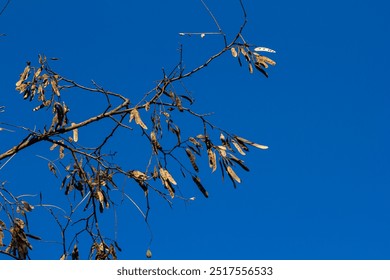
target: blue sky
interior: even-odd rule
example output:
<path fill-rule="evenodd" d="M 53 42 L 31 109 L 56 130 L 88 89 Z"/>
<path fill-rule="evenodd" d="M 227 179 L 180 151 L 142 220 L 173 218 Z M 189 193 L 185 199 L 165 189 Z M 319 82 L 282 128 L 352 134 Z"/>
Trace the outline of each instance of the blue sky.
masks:
<path fill-rule="evenodd" d="M 303 1 L 244 1 L 249 19 L 243 36 L 248 42 L 277 50 L 271 56 L 278 64 L 268 71 L 270 76 L 267 80 L 259 73 L 250 74 L 228 53 L 184 83 L 196 99 L 195 108 L 200 112 L 215 112 L 211 118 L 217 125 L 237 134 L 270 147 L 267 151 L 251 150 L 244 159 L 252 172 L 238 172 L 243 181 L 235 190 L 228 180 L 222 183 L 219 174 L 211 174 L 205 163 L 201 178 L 211 197 L 204 199 L 190 180 L 182 187 L 188 196 L 197 196 L 196 200 L 188 204 L 175 199 L 173 208 L 155 197 L 150 215 L 153 238 L 151 248 L 155 259 L 390 259 L 390 139 L 389 55 L 390 39 L 389 4 L 385 1 L 335 1 L 317 2 Z M 161 68 L 170 69 L 178 62 L 178 44 L 184 45 L 184 61 L 187 69 L 200 65 L 208 56 L 222 48 L 222 39 L 214 36 L 198 37 L 179 37 L 178 32 L 199 32 L 216 31 L 215 25 L 199 1 L 68 1 L 62 3 L 45 0 L 38 3 L 27 1 L 12 1 L 5 13 L 0 18 L 0 32 L 8 35 L 0 38 L 0 70 L 1 104 L 7 108 L 0 120 L 33 126 L 41 117 L 30 113 L 31 105 L 24 101 L 13 88 L 26 61 L 35 61 L 38 54 L 61 59 L 50 64 L 58 73 L 86 84 L 93 80 L 111 90 L 122 93 L 135 100 L 154 87 L 155 81 L 161 78 Z M 37 193 L 41 190 L 47 190 L 47 199 L 55 199 L 63 194 L 58 192 L 59 184 L 45 169 L 46 162 L 36 158 L 37 154 L 47 153 L 47 147 L 40 146 L 17 155 L 0 173 L 1 179 L 7 180 L 15 193 Z M 148 230 L 134 207 L 129 206 L 120 214 L 117 239 L 123 250 L 121 258 L 143 259 L 150 237 Z M 242 18 L 238 1 L 222 1 L 211 0 L 207 2 L 230 40 L 239 28 Z M 57 227 L 47 228 L 43 222 L 44 211 L 31 212 L 31 221 L 37 221 L 35 233 L 56 240 Z M 56 243 L 34 243 L 33 258 L 58 258 Z M 101 101 L 77 96 L 72 108 L 79 113 L 87 100 L 93 108 Z M 2 152 L 16 135 L 0 134 L 0 147 Z M 92 127 L 84 132 L 80 131 L 81 136 L 93 138 L 102 128 Z M 107 212 L 107 225 L 113 225 L 113 212 Z M 137 144 L 139 133 L 134 132 L 132 140 Z M 117 148 L 127 144 L 118 140 Z"/>

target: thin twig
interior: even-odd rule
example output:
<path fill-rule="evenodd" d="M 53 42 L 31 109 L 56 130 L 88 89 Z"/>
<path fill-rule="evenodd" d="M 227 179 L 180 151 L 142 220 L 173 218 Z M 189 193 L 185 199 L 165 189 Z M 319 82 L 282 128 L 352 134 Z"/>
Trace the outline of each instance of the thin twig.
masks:
<path fill-rule="evenodd" d="M 205 3 L 203 0 L 200 0 L 203 5 L 206 9 L 214 21 L 219 31 L 219 33 L 223 35 L 224 39 L 225 47 L 227 46 L 227 42 L 226 35 L 224 33 L 217 20 L 209 8 Z"/>
<path fill-rule="evenodd" d="M 14 154 L 9 158 L 7 160 L 0 168 L 1 171 L 7 163 L 8 165 L 8 162 L 12 160 L 12 159 L 16 154 L 17 153 Z"/>
<path fill-rule="evenodd" d="M 8 0 L 6 4 L 4 6 L 0 12 L 0 17 L 2 15 L 7 8 L 11 1 L 12 0 Z"/>

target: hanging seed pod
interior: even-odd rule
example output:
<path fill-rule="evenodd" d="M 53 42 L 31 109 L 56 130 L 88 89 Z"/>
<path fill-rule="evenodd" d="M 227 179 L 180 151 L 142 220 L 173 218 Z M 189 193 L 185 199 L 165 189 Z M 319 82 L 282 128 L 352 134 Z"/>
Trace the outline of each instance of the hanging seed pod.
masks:
<path fill-rule="evenodd" d="M 152 258 L 152 253 L 150 249 L 148 248 L 146 252 L 146 257 L 148 258 Z"/>
<path fill-rule="evenodd" d="M 186 153 L 188 157 L 190 160 L 192 166 L 197 173 L 199 170 L 199 169 L 196 163 L 196 158 L 194 154 L 193 154 L 189 148 L 186 148 Z"/>
<path fill-rule="evenodd" d="M 239 183 L 241 183 L 241 179 L 237 176 L 233 169 L 229 166 L 227 166 L 226 170 L 230 177 Z"/>
<path fill-rule="evenodd" d="M 231 53 L 233 57 L 237 57 L 237 55 L 238 55 L 236 50 L 233 46 L 230 50 L 231 50 Z"/>
<path fill-rule="evenodd" d="M 207 191 L 203 186 L 200 181 L 200 179 L 201 178 L 197 177 L 192 176 L 193 183 L 194 182 L 197 186 L 198 188 L 207 199 L 208 197 L 209 196 Z"/>
<path fill-rule="evenodd" d="M 73 140 L 74 142 L 78 142 L 79 138 L 79 136 L 78 129 L 76 128 L 74 129 L 73 130 Z M 77 124 L 72 122 L 71 125 L 73 126 Z"/>

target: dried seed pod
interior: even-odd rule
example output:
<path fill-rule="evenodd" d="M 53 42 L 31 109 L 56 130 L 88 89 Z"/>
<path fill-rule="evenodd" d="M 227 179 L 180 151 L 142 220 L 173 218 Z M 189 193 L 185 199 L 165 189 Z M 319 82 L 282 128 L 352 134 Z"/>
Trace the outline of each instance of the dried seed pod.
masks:
<path fill-rule="evenodd" d="M 146 252 L 146 257 L 148 258 L 152 258 L 152 253 L 150 249 L 148 248 Z"/>
<path fill-rule="evenodd" d="M 35 207 L 29 204 L 29 203 L 25 201 L 21 201 L 21 202 L 23 205 L 24 210 L 27 212 L 31 212 L 34 208 Z"/>
<path fill-rule="evenodd" d="M 34 79 L 37 79 L 41 73 L 42 71 L 42 66 L 40 67 L 35 71 L 34 75 Z"/>
<path fill-rule="evenodd" d="M 257 62 L 254 64 L 256 69 L 261 72 L 264 76 L 268 78 L 268 73 L 260 66 L 262 65 Z"/>
<path fill-rule="evenodd" d="M 237 57 L 237 55 L 238 55 L 236 50 L 233 46 L 230 50 L 231 50 L 231 53 L 233 57 Z"/>
<path fill-rule="evenodd" d="M 195 138 L 191 137 L 190 136 L 188 140 L 197 147 L 201 147 L 201 145 Z"/>
<path fill-rule="evenodd" d="M 131 170 L 133 171 L 129 171 L 128 173 L 130 177 L 140 181 L 144 181 L 148 179 L 148 176 L 143 172 L 136 170 Z"/>
<path fill-rule="evenodd" d="M 250 62 L 250 58 L 248 54 L 243 47 L 240 47 L 239 51 L 240 49 L 240 51 L 244 56 L 247 61 Z"/>
<path fill-rule="evenodd" d="M 62 126 L 65 118 L 65 112 L 63 107 L 59 102 L 55 102 L 54 107 L 54 108 L 56 115 L 56 119 L 57 123 L 56 124 L 55 129 Z"/>
<path fill-rule="evenodd" d="M 207 152 L 208 152 L 209 166 L 212 170 L 213 173 L 215 171 L 217 167 L 216 160 L 216 156 L 215 152 L 210 149 L 208 149 Z"/>
<path fill-rule="evenodd" d="M 50 82 L 52 87 L 52 91 L 59 97 L 60 96 L 60 92 L 58 88 L 58 82 L 56 77 L 54 76 L 52 77 Z"/>
<path fill-rule="evenodd" d="M 24 70 L 20 75 L 20 77 L 18 81 L 16 83 L 16 88 L 17 88 L 28 78 L 30 70 L 30 64 L 28 61 L 27 65 Z"/>
<path fill-rule="evenodd" d="M 79 138 L 78 128 L 74 128 L 76 129 L 73 129 L 73 140 L 74 142 L 78 142 Z M 77 124 L 72 122 L 71 125 L 73 126 Z"/>
<path fill-rule="evenodd" d="M 50 161 L 48 164 L 48 167 L 51 173 L 52 172 L 57 178 L 56 170 L 54 166 Z"/>
<path fill-rule="evenodd" d="M 71 254 L 72 256 L 72 260 L 79 260 L 79 253 L 78 249 L 77 244 L 75 244 L 73 250 Z"/>
<path fill-rule="evenodd" d="M 166 169 L 160 168 L 160 174 L 164 180 L 166 180 L 175 185 L 177 185 L 176 181 L 174 179 L 170 173 Z"/>
<path fill-rule="evenodd" d="M 189 148 L 186 148 L 186 153 L 188 157 L 190 160 L 192 166 L 197 173 L 199 170 L 199 169 L 196 163 L 196 158 L 194 154 L 193 154 Z"/>
<path fill-rule="evenodd" d="M 197 177 L 192 176 L 193 183 L 194 182 L 197 186 L 198 188 L 207 199 L 208 197 L 209 196 L 207 191 L 203 186 L 200 181 L 200 179 L 201 178 Z"/>
<path fill-rule="evenodd" d="M 63 159 L 65 155 L 64 152 L 64 148 L 65 150 L 64 146 L 61 145 L 59 148 L 59 155 L 60 159 Z"/>
<path fill-rule="evenodd" d="M 174 198 L 175 194 L 175 191 L 171 184 L 172 184 L 176 185 L 177 183 L 166 169 L 160 168 L 160 178 L 165 188 L 169 191 L 171 198 Z"/>
<path fill-rule="evenodd" d="M 227 166 L 226 170 L 229 176 L 233 179 L 239 183 L 241 183 L 241 179 L 237 176 L 233 169 L 229 166 Z"/>
<path fill-rule="evenodd" d="M 248 63 L 248 66 L 250 74 L 253 74 L 253 68 L 251 63 Z"/>
<path fill-rule="evenodd" d="M 268 149 L 269 147 L 264 145 L 258 144 L 251 141 L 238 136 L 233 137 L 239 142 L 243 144 L 245 143 L 260 149 Z"/>
<path fill-rule="evenodd" d="M 276 53 L 277 52 L 269 48 L 265 47 L 257 47 L 253 50 L 256 51 L 260 51 L 272 53 Z"/>
<path fill-rule="evenodd" d="M 57 143 L 53 143 L 51 147 L 50 146 L 50 151 L 54 150 L 58 145 Z"/>
<path fill-rule="evenodd" d="M 148 111 L 150 108 L 150 102 L 147 102 L 145 105 L 145 111 Z"/>
<path fill-rule="evenodd" d="M 237 150 L 241 155 L 246 155 L 244 151 L 243 151 L 241 147 L 236 141 L 232 140 L 231 141 L 231 142 Z"/>
<path fill-rule="evenodd" d="M 154 154 L 157 154 L 159 149 L 161 149 L 161 146 L 157 140 L 157 139 L 156 135 L 154 131 L 153 130 L 150 134 L 150 135 L 153 151 Z"/>

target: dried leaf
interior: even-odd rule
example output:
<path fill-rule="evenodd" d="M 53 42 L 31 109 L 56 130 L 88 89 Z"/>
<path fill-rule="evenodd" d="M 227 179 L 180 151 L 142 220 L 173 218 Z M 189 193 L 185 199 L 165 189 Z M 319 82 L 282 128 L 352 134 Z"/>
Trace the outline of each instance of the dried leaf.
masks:
<path fill-rule="evenodd" d="M 193 183 L 194 182 L 197 186 L 198 188 L 207 199 L 208 197 L 209 196 L 207 191 L 203 186 L 200 181 L 200 179 L 201 178 L 197 177 L 192 176 Z"/>
<path fill-rule="evenodd" d="M 241 183 L 241 179 L 237 176 L 233 169 L 229 166 L 227 166 L 226 170 L 230 177 L 232 178 L 239 183 Z"/>
<path fill-rule="evenodd" d="M 196 163 L 196 158 L 194 154 L 193 154 L 189 148 L 186 148 L 186 153 L 188 157 L 190 160 L 192 166 L 197 173 L 199 170 L 199 169 Z"/>
<path fill-rule="evenodd" d="M 264 145 L 258 144 L 251 141 L 238 136 L 235 136 L 235 139 L 240 142 L 243 143 L 248 144 L 257 148 L 261 149 L 265 150 L 263 149 L 268 149 L 269 147 Z"/>
<path fill-rule="evenodd" d="M 130 123 L 134 118 L 136 124 L 137 124 L 142 127 L 142 128 L 146 130 L 147 129 L 148 129 L 146 125 L 143 122 L 137 109 L 135 107 L 132 111 L 131 109 L 130 117 L 130 121 L 129 119 Z"/>
<path fill-rule="evenodd" d="M 231 53 L 233 57 L 237 57 L 237 55 L 238 55 L 236 50 L 233 46 L 230 50 L 231 50 Z"/>

